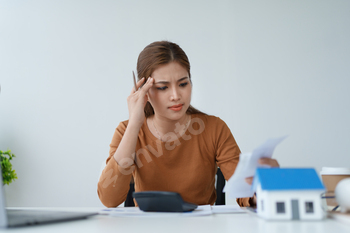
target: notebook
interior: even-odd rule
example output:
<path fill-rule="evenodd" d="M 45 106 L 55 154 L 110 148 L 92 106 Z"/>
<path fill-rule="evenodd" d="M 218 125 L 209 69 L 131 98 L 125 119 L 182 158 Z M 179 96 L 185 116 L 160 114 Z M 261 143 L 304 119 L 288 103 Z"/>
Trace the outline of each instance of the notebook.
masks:
<path fill-rule="evenodd" d="M 12 210 L 6 209 L 5 203 L 5 198 L 2 180 L 2 178 L 0 178 L 0 227 L 3 228 L 19 226 L 31 225 L 49 223 L 82 219 L 86 218 L 90 216 L 96 215 L 98 213 L 90 212 L 78 212 L 52 211 L 32 210 L 14 209 Z M 0 165 L 0 176 L 2 173 Z"/>

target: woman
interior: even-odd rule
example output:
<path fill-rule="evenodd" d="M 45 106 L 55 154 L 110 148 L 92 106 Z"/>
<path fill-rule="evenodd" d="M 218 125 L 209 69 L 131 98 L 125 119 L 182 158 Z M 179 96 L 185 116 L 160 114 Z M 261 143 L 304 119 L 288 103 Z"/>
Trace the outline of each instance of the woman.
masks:
<path fill-rule="evenodd" d="M 206 204 L 214 204 L 216 197 L 216 193 L 214 185 L 216 172 L 218 165 L 227 181 L 232 176 L 238 162 L 240 151 L 230 130 L 220 118 L 202 113 L 190 105 L 191 100 L 192 86 L 189 61 L 184 51 L 176 44 L 165 41 L 151 43 L 140 53 L 137 64 L 138 81 L 127 99 L 129 112 L 129 120 L 120 123 L 116 130 L 110 145 L 110 154 L 98 184 L 98 194 L 101 201 L 106 207 L 115 207 L 125 201 L 129 188 L 130 179 L 134 178 L 136 192 L 154 190 L 179 192 L 184 200 L 201 205 Z M 238 204 L 242 206 L 255 205 L 255 197 L 238 199 Z M 277 160 L 265 159 L 259 162 L 273 166 L 278 166 Z"/>

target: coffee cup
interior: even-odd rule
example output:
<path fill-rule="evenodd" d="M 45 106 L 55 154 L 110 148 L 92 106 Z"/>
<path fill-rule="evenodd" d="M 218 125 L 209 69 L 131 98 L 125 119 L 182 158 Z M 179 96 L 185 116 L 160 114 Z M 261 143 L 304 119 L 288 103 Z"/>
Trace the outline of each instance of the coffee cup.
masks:
<path fill-rule="evenodd" d="M 326 190 L 325 196 L 326 200 L 328 206 L 336 206 L 339 204 L 336 202 L 335 195 L 335 189 L 340 180 L 347 178 L 350 178 L 350 170 L 349 168 L 331 167 L 323 167 L 320 174 L 321 174 L 322 180 Z"/>

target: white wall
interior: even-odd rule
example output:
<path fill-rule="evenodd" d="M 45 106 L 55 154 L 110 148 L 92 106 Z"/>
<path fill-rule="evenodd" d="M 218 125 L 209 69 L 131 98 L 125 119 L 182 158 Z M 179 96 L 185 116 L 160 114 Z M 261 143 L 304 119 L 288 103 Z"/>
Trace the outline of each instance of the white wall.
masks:
<path fill-rule="evenodd" d="M 137 56 L 146 45 L 154 41 L 167 39 L 178 43 L 187 53 L 191 61 L 193 82 L 193 105 L 207 113 L 219 116 L 229 125 L 242 151 L 249 152 L 268 138 L 288 134 L 289 138 L 281 144 L 274 154 L 282 166 L 314 167 L 319 170 L 323 166 L 350 166 L 349 146 L 350 132 L 350 94 L 349 90 L 350 82 L 350 1 L 345 0 L 325 1 L 316 0 L 284 1 L 277 0 L 259 1 L 174 1 L 168 2 L 159 0 L 147 1 L 68 0 L 64 1 L 22 1 L 0 0 L 0 9 L 0 150 L 11 149 L 18 156 L 12 161 L 19 179 L 6 188 L 9 206 L 102 206 L 97 196 L 96 187 L 101 165 L 108 155 L 109 145 L 115 128 L 119 122 L 128 118 L 126 99 L 133 85 L 131 71 L 136 69 Z"/>

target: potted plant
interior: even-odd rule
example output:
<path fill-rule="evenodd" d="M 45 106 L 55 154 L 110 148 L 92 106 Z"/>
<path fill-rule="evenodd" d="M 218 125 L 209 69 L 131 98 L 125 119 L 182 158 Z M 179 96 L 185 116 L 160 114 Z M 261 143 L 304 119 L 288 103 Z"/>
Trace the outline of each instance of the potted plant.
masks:
<path fill-rule="evenodd" d="M 15 170 L 12 169 L 12 165 L 10 161 L 16 156 L 9 150 L 5 151 L 5 152 L 0 150 L 0 157 L 2 174 L 3 180 L 3 184 L 7 184 L 8 185 L 17 178 L 17 174 L 16 174 Z"/>
<path fill-rule="evenodd" d="M 17 174 L 16 174 L 15 170 L 12 170 L 12 166 L 11 162 L 10 162 L 15 155 L 12 152 L 11 154 L 11 150 L 8 150 L 4 152 L 0 150 L 0 158 L 3 181 L 3 184 L 7 184 L 8 185 L 17 178 Z M 0 86 L 0 94 L 1 92 L 1 84 Z"/>

